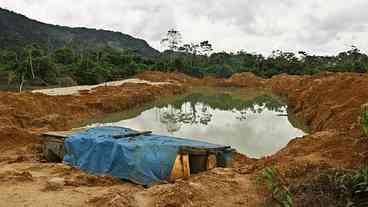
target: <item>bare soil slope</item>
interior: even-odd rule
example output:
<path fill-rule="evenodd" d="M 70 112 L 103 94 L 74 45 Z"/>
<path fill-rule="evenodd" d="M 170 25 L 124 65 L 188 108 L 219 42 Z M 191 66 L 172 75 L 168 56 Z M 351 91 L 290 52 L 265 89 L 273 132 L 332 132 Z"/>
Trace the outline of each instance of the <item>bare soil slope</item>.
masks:
<path fill-rule="evenodd" d="M 368 144 L 364 139 L 360 127 L 360 108 L 368 99 L 368 76 L 348 73 L 323 74 L 312 76 L 299 76 L 281 75 L 268 79 L 263 79 L 248 73 L 235 75 L 227 80 L 223 80 L 211 78 L 199 79 L 176 73 L 145 72 L 137 77 L 151 81 L 164 81 L 176 83 L 169 85 L 127 84 L 120 86 L 96 88 L 92 91 L 82 92 L 80 96 L 49 96 L 41 94 L 23 93 L 0 93 L 0 151 L 0 206 L 161 206 L 259 206 L 265 201 L 264 189 L 255 182 L 257 175 L 264 167 L 275 165 L 288 182 L 292 183 L 297 189 L 311 177 L 327 169 L 353 169 L 368 163 Z M 89 117 L 122 110 L 152 100 L 156 97 L 176 94 L 182 92 L 187 85 L 208 85 L 250 88 L 257 87 L 270 90 L 285 97 L 292 111 L 310 127 L 310 134 L 293 140 L 283 149 L 274 155 L 257 160 L 248 158 L 239 154 L 235 157 L 234 169 L 217 169 L 196 175 L 186 180 L 170 184 L 159 185 L 146 189 L 129 183 L 108 178 L 91 176 L 62 164 L 43 163 L 37 138 L 37 133 L 47 130 L 60 130 L 69 129 L 75 121 L 79 121 Z M 306 206 L 306 202 L 300 191 L 296 191 L 295 198 L 296 206 Z M 309 206 L 318 206 L 318 203 L 310 203 Z"/>

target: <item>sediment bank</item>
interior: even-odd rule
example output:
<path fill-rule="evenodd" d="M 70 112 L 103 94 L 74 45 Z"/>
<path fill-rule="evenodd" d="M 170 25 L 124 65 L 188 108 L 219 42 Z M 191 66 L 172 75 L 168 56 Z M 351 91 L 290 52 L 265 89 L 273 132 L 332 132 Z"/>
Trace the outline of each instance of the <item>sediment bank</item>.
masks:
<path fill-rule="evenodd" d="M 237 74 L 228 79 L 203 78 L 199 79 L 176 73 L 145 72 L 136 77 L 148 81 L 172 82 L 167 85 L 157 85 L 126 83 L 121 86 L 97 87 L 90 91 L 82 91 L 80 95 L 52 96 L 36 93 L 10 93 L 0 92 L 0 148 L 3 152 L 0 156 L 0 161 L 3 165 L 0 169 L 0 180 L 5 180 L 4 185 L 0 184 L 0 189 L 9 193 L 1 195 L 11 203 L 10 193 L 5 186 L 10 183 L 25 188 L 17 191 L 21 197 L 26 196 L 26 190 L 36 193 L 40 187 L 30 190 L 36 186 L 43 186 L 50 177 L 60 177 L 65 179 L 67 175 L 73 175 L 74 182 L 78 182 L 77 174 L 83 184 L 75 184 L 76 188 L 68 185 L 62 193 L 47 192 L 35 199 L 25 198 L 23 204 L 31 204 L 46 195 L 59 201 L 58 206 L 63 206 L 62 202 L 72 205 L 81 206 L 88 204 L 92 205 L 105 206 L 113 201 L 115 197 L 126 206 L 173 206 L 177 205 L 196 206 L 254 206 L 264 202 L 264 193 L 254 182 L 256 176 L 265 166 L 276 166 L 288 181 L 296 185 L 304 183 L 309 178 L 326 169 L 352 169 L 361 167 L 368 162 L 368 145 L 364 139 L 360 124 L 360 106 L 368 101 L 368 76 L 354 73 L 327 73 L 311 76 L 301 76 L 279 75 L 266 80 L 249 73 Z M 155 187 L 145 190 L 125 182 L 100 182 L 103 178 L 92 178 L 77 170 L 60 165 L 43 164 L 37 156 L 37 143 L 36 134 L 45 130 L 62 130 L 69 129 L 73 123 L 90 117 L 123 110 L 153 100 L 157 97 L 177 94 L 194 85 L 220 86 L 250 88 L 263 88 L 285 97 L 292 112 L 310 128 L 310 134 L 293 140 L 283 149 L 274 155 L 257 160 L 249 159 L 242 155 L 237 155 L 233 169 L 218 169 L 196 175 L 185 181 Z M 69 201 L 58 196 L 62 195 L 66 196 L 73 190 L 80 190 L 81 198 L 69 197 Z M 82 180 L 86 177 L 93 180 L 91 183 Z M 107 202 L 102 203 L 92 198 L 99 198 Z M 25 183 L 21 182 L 22 178 L 31 180 Z M 105 191 L 102 196 L 97 194 L 98 191 Z M 301 201 L 296 194 L 296 204 Z M 28 174 L 15 174 L 29 172 L 32 180 Z M 115 191 L 107 190 L 113 186 Z M 88 185 L 96 189 L 87 189 Z M 7 175 L 3 172 L 14 172 Z M 131 192 L 129 196 L 123 192 Z M 85 196 L 88 191 L 91 196 Z"/>

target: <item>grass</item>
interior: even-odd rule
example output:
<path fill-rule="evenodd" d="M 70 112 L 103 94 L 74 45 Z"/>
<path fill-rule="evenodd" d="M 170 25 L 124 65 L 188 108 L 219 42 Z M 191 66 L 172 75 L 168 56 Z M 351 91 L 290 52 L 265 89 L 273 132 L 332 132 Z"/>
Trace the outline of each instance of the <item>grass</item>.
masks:
<path fill-rule="evenodd" d="M 368 206 L 368 166 L 357 171 L 353 174 L 351 178 L 352 186 L 352 197 L 354 205 L 359 206 Z"/>
<path fill-rule="evenodd" d="M 368 135 L 368 104 L 363 104 L 365 105 L 362 105 L 361 113 L 362 121 L 361 120 L 362 124 L 362 127 L 364 132 L 367 137 Z"/>
<path fill-rule="evenodd" d="M 293 205 L 293 200 L 292 195 L 287 186 L 287 184 L 285 180 L 276 168 L 272 167 L 266 167 L 262 172 L 260 179 L 265 182 L 266 185 L 271 194 L 272 199 L 280 206 L 283 207 L 292 207 Z"/>
<path fill-rule="evenodd" d="M 297 204 L 300 206 L 318 206 L 355 207 L 368 206 L 368 165 L 357 170 L 336 170 L 332 169 L 317 173 L 317 175 L 303 181 L 289 185 L 285 179 L 275 167 L 268 167 L 263 170 L 258 178 L 259 181 L 266 185 L 273 203 L 281 207 L 291 207 Z"/>

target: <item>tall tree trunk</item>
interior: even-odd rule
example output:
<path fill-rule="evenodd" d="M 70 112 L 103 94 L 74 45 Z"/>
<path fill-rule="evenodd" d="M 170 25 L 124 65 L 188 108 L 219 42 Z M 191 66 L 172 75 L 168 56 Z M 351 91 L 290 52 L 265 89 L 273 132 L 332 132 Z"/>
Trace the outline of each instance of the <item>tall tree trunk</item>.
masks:
<path fill-rule="evenodd" d="M 29 61 L 32 77 L 32 79 L 35 79 L 35 76 L 33 67 L 32 54 L 30 50 L 29 55 Z"/>
<path fill-rule="evenodd" d="M 20 78 L 21 78 L 19 81 L 18 85 L 19 93 L 21 93 L 24 85 L 25 79 L 25 73 L 23 73 Z"/>

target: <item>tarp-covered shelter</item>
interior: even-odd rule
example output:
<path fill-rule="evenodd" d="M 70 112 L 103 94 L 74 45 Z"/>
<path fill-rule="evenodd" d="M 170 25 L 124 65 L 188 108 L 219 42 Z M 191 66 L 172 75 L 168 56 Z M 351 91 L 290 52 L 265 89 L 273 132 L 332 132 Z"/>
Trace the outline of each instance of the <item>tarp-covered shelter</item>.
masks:
<path fill-rule="evenodd" d="M 192 170 L 199 167 L 194 165 L 201 164 L 201 159 L 195 159 L 200 155 L 215 155 L 216 166 L 225 167 L 231 158 L 232 149 L 229 147 L 193 140 L 159 135 L 148 133 L 137 135 L 137 131 L 128 128 L 116 127 L 97 127 L 74 133 L 66 139 L 64 143 L 66 153 L 64 157 L 64 162 L 71 165 L 76 166 L 83 170 L 93 174 L 101 175 L 111 175 L 115 177 L 132 181 L 139 184 L 148 186 L 161 181 L 168 180 L 174 168 L 174 165 L 179 154 L 187 153 Z M 208 156 L 204 157 L 208 160 Z"/>

